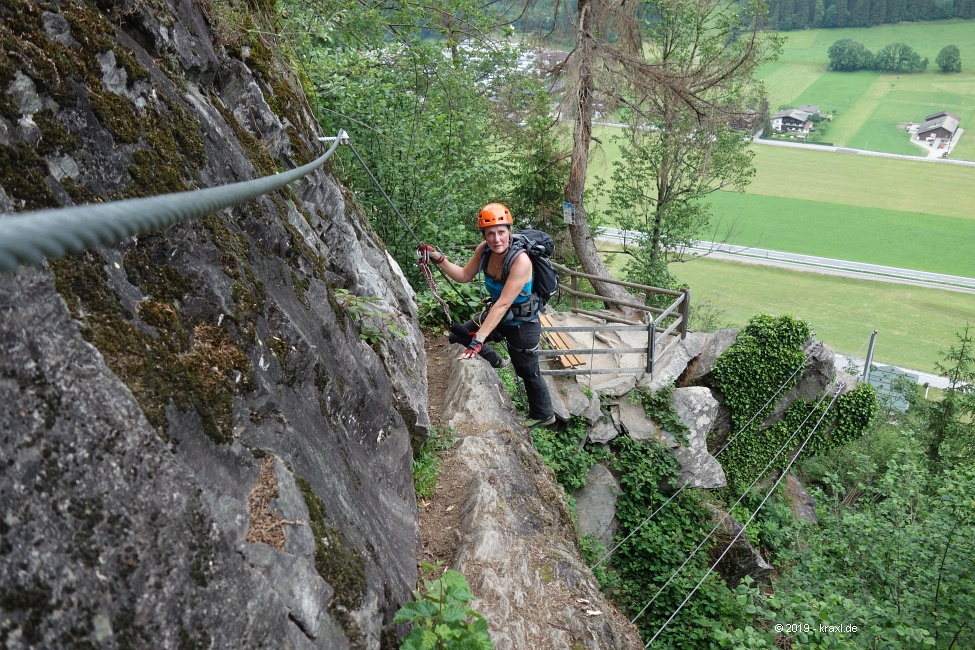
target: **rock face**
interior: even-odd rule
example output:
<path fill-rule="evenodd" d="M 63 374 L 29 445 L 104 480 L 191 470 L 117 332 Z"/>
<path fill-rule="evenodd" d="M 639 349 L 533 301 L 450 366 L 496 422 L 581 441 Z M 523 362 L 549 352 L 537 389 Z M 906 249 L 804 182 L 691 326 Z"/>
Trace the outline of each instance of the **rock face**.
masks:
<path fill-rule="evenodd" d="M 415 586 L 418 528 L 411 472 L 411 444 L 421 442 L 427 431 L 425 366 L 412 293 L 342 188 L 325 168 L 278 194 L 106 249 L 0 275 L 0 500 L 0 645 L 7 647 L 117 647 L 376 648 L 393 645 L 391 619 Z M 256 178 L 308 162 L 322 152 L 318 127 L 292 75 L 277 62 L 260 29 L 214 35 L 200 3 L 5 3 L 0 28 L 10 48 L 0 76 L 0 211 L 26 210 L 207 187 Z M 386 333 L 368 343 L 358 337 L 363 321 Z"/>
<path fill-rule="evenodd" d="M 494 646 L 499 650 L 520 650 L 524 648 L 549 648 L 568 650 L 577 648 L 636 649 L 644 647 L 634 626 L 603 598 L 595 577 L 580 557 L 565 494 L 535 450 L 529 434 L 518 419 L 495 371 L 482 361 L 456 361 L 462 347 L 453 345 L 449 356 L 452 366 L 444 412 L 454 414 L 449 425 L 467 434 L 457 443 L 456 456 L 464 468 L 462 486 L 466 498 L 461 536 L 453 568 L 465 574 L 477 599 L 471 606 L 486 617 Z M 594 515 L 606 526 L 612 526 L 612 519 Z"/>

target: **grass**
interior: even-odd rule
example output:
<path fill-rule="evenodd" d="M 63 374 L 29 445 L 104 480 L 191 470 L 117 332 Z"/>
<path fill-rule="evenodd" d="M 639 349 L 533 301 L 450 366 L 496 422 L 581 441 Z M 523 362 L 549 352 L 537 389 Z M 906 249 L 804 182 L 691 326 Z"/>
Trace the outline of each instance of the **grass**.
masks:
<path fill-rule="evenodd" d="M 756 177 L 745 194 L 721 192 L 713 194 L 715 236 L 723 238 L 723 230 L 734 223 L 736 232 L 733 241 L 743 245 L 971 277 L 975 276 L 975 214 L 970 207 L 975 201 L 975 168 L 817 151 L 755 145 Z M 609 178 L 612 160 L 619 152 L 612 138 L 617 129 L 602 127 L 596 131 L 603 144 L 591 163 L 590 172 L 602 178 Z M 936 168 L 938 191 L 926 191 L 918 175 Z M 605 210 L 605 202 L 595 202 L 596 210 Z"/>
<path fill-rule="evenodd" d="M 975 322 L 975 295 L 897 284 L 831 276 L 705 258 L 682 264 L 671 264 L 671 272 L 692 287 L 692 306 L 708 300 L 723 312 L 723 319 L 729 326 L 740 326 L 759 313 L 788 314 L 804 319 L 812 325 L 818 338 L 840 353 L 864 355 L 865 343 L 874 329 L 879 330 L 875 353 L 875 361 L 897 365 L 925 372 L 933 372 L 934 363 L 941 359 L 941 353 L 967 322 Z"/>
<path fill-rule="evenodd" d="M 747 246 L 969 277 L 975 276 L 975 220 L 903 212 L 786 198 L 722 193 L 714 198 L 715 214 L 720 219 L 715 234 L 720 240 L 724 229 L 733 224 L 734 230 L 730 242 Z"/>
<path fill-rule="evenodd" d="M 755 145 L 756 179 L 747 187 L 747 193 L 916 213 L 920 215 L 935 215 L 975 219 L 971 204 L 975 196 L 975 167 L 961 166 L 837 153 L 817 150 Z M 936 191 L 929 191 L 925 186 L 929 182 L 938 184 Z"/>

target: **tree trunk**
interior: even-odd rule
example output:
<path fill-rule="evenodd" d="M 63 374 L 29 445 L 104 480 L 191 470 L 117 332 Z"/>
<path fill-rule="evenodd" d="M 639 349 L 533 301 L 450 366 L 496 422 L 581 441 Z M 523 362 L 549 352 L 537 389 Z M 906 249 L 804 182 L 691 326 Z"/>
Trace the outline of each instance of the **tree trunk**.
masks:
<path fill-rule="evenodd" d="M 579 0 L 576 54 L 579 60 L 576 87 L 575 118 L 570 173 L 565 189 L 565 200 L 574 205 L 575 213 L 573 222 L 569 229 L 574 249 L 584 272 L 608 278 L 612 276 L 599 256 L 587 219 L 583 200 L 589 157 L 589 150 L 592 134 L 595 52 L 596 45 L 592 32 L 592 0 Z M 598 295 L 625 301 L 637 301 L 634 297 L 621 286 L 593 281 L 594 290 Z M 631 308 L 619 308 L 629 318 L 639 317 L 639 312 Z"/>

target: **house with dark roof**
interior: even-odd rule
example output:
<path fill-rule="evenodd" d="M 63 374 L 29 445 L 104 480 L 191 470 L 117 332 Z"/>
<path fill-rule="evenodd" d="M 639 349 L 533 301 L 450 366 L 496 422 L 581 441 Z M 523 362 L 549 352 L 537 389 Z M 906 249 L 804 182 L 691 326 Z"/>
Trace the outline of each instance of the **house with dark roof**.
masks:
<path fill-rule="evenodd" d="M 810 119 L 810 113 L 796 109 L 788 109 L 772 115 L 770 119 L 773 130 L 780 132 L 794 132 L 807 133 L 812 130 L 813 125 Z"/>
<path fill-rule="evenodd" d="M 938 139 L 950 140 L 959 127 L 960 121 L 956 115 L 946 111 L 942 111 L 925 117 L 925 122 L 918 128 L 917 135 L 918 140 L 923 141 L 932 141 Z"/>

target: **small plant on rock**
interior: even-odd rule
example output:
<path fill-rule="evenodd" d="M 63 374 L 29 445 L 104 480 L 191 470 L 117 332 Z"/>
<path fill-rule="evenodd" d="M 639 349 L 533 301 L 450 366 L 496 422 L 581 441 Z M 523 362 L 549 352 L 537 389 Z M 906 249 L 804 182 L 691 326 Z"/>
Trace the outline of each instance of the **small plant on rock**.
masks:
<path fill-rule="evenodd" d="M 415 600 L 405 605 L 397 612 L 393 623 L 412 623 L 413 629 L 403 640 L 400 650 L 442 650 L 457 648 L 476 650 L 493 650 L 493 644 L 488 634 L 488 624 L 482 615 L 466 605 L 474 598 L 464 574 L 448 569 L 438 580 L 424 580 L 424 591 L 414 591 Z M 421 566 L 426 572 L 435 573 L 439 566 L 424 562 Z"/>

